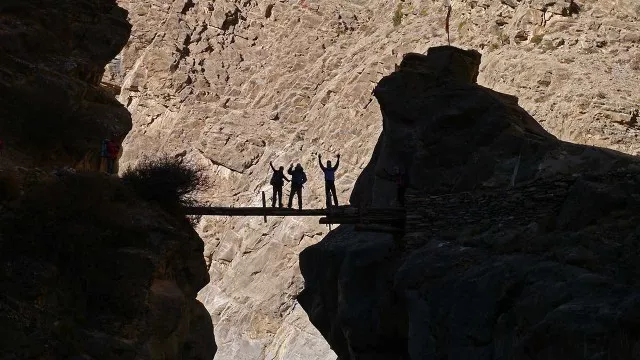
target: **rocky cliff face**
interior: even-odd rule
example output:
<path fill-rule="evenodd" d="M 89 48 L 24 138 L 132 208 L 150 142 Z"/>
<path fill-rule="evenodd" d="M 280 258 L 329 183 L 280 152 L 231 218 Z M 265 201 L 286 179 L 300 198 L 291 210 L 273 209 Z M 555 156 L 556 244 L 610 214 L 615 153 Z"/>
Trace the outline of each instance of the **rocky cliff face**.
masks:
<path fill-rule="evenodd" d="M 396 72 L 380 80 L 374 92 L 383 112 L 383 130 L 370 164 L 360 177 L 351 202 L 376 206 L 389 206 L 394 186 L 383 171 L 397 164 L 408 170 L 411 191 L 407 198 L 406 235 L 395 236 L 353 231 L 353 226 L 342 226 L 300 254 L 300 266 L 306 285 L 298 300 L 341 359 L 499 359 L 633 359 L 638 357 L 637 317 L 638 301 L 638 224 L 640 165 L 638 158 L 603 149 L 563 142 L 548 133 L 517 104 L 517 99 L 474 84 L 481 58 L 477 52 L 443 47 L 430 49 L 428 55 L 408 54 Z"/>
<path fill-rule="evenodd" d="M 381 130 L 380 107 L 370 91 L 409 52 L 423 53 L 431 46 L 444 44 L 444 8 L 439 1 L 326 1 L 304 0 L 260 1 L 120 0 L 119 4 L 128 9 L 133 28 L 132 40 L 108 69 L 106 80 L 123 84 L 120 99 L 133 114 L 134 128 L 126 140 L 122 162 L 133 165 L 140 157 L 162 153 L 187 157 L 207 166 L 214 182 L 205 200 L 222 205 L 259 205 L 259 191 L 269 189 L 269 159 L 280 165 L 301 161 L 311 176 L 304 197 L 309 206 L 322 206 L 323 189 L 314 154 L 343 154 L 338 183 L 339 199 L 345 203 L 358 175 L 368 163 Z M 480 1 L 453 1 L 452 43 L 480 50 L 484 56 L 478 81 L 496 90 L 520 97 L 520 105 L 537 118 L 544 129 L 564 140 L 610 147 L 630 153 L 640 152 L 637 126 L 638 94 L 633 90 L 639 75 L 639 9 L 636 1 Z M 212 284 L 200 293 L 216 324 L 217 338 L 221 343 L 219 359 L 296 358 L 332 358 L 331 352 L 293 300 L 303 285 L 297 269 L 297 253 L 320 239 L 327 230 L 308 219 L 270 219 L 266 225 L 259 219 L 204 218 L 199 231 L 206 243 L 205 254 L 209 260 Z M 513 170 L 513 158 L 504 167 Z"/>
<path fill-rule="evenodd" d="M 43 180 L 29 190 L 16 202 L 4 203 L 0 226 L 0 245 L 2 292 L 0 300 L 1 347 L 3 359 L 54 359 L 67 358 L 102 359 L 212 359 L 215 353 L 215 344 L 210 316 L 202 304 L 195 299 L 197 292 L 210 281 L 202 254 L 204 244 L 187 221 L 168 214 L 156 205 L 145 202 L 118 180 L 101 175 L 69 175 Z"/>
<path fill-rule="evenodd" d="M 105 138 L 122 139 L 131 128 L 131 117 L 125 108 L 114 99 L 113 94 L 99 86 L 106 64 L 122 49 L 129 37 L 131 26 L 126 19 L 127 13 L 113 1 L 67 0 L 63 1 L 41 0 L 21 1 L 7 0 L 0 4 L 0 122 L 0 137 L 5 144 L 2 156 L 3 166 L 11 162 L 25 166 L 51 167 L 66 166 L 89 169 L 96 169 L 99 165 L 100 141 Z"/>
<path fill-rule="evenodd" d="M 0 151 L 0 359 L 212 359 L 216 351 L 211 316 L 195 296 L 209 281 L 203 254 L 203 242 L 185 218 L 162 208 L 158 203 L 145 200 L 119 179 L 95 172 L 77 173 L 74 169 L 96 170 L 100 143 L 104 137 L 123 138 L 132 125 L 130 115 L 110 92 L 100 87 L 105 64 L 126 44 L 130 29 L 125 12 L 112 0 L 34 1 L 3 1 L 0 5 L 0 138 L 4 147 Z"/>

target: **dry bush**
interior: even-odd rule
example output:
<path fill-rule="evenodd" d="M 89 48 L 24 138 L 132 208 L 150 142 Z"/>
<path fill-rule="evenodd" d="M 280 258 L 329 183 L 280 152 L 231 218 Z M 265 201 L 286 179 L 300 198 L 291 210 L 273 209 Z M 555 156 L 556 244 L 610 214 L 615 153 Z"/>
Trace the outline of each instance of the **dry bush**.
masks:
<path fill-rule="evenodd" d="M 403 17 L 402 6 L 401 4 L 398 4 L 395 11 L 394 12 L 392 20 L 393 24 L 394 28 L 395 27 L 399 26 L 402 22 Z"/>
<path fill-rule="evenodd" d="M 636 71 L 640 70 L 640 53 L 635 53 L 635 54 L 631 56 L 631 59 L 629 64 L 631 69 Z"/>
<path fill-rule="evenodd" d="M 541 43 L 544 37 L 544 34 L 537 34 L 531 37 L 530 42 L 535 44 L 538 45 Z"/>
<path fill-rule="evenodd" d="M 199 205 L 194 195 L 206 188 L 208 183 L 203 168 L 186 162 L 180 158 L 164 156 L 159 158 L 145 159 L 136 166 L 125 171 L 122 176 L 122 180 L 136 192 L 143 199 L 157 203 L 170 212 L 179 213 L 182 207 Z M 192 221 L 198 219 L 192 218 Z"/>

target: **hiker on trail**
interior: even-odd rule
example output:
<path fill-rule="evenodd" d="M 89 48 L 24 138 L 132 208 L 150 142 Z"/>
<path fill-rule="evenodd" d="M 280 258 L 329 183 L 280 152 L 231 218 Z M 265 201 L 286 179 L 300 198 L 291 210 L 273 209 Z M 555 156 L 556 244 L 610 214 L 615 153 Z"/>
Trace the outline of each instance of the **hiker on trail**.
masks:
<path fill-rule="evenodd" d="M 397 189 L 396 195 L 396 199 L 398 203 L 401 207 L 405 207 L 405 195 L 406 189 L 408 185 L 408 177 L 406 172 L 400 170 L 399 166 L 395 166 L 390 174 L 385 168 L 384 171 L 391 179 L 396 185 Z"/>
<path fill-rule="evenodd" d="M 278 207 L 281 208 L 283 207 L 282 200 L 282 191 L 284 184 L 285 179 L 288 183 L 290 181 L 284 174 L 284 167 L 281 166 L 277 169 L 274 167 L 272 162 L 270 162 L 270 166 L 273 171 L 273 174 L 270 181 L 270 186 L 271 184 L 273 188 L 272 205 L 275 209 L 276 201 L 276 196 L 278 199 Z"/>
<path fill-rule="evenodd" d="M 106 169 L 108 174 L 113 174 L 115 169 L 115 163 L 117 159 L 118 155 L 120 151 L 120 146 L 115 142 L 109 139 L 106 142 L 106 157 L 107 169 Z"/>
<path fill-rule="evenodd" d="M 108 139 L 103 139 L 101 143 L 100 154 L 100 165 L 99 169 L 101 170 L 107 166 L 108 160 L 108 143 L 111 141 Z"/>
<path fill-rule="evenodd" d="M 319 165 L 324 173 L 325 184 L 326 202 L 326 208 L 328 209 L 332 207 L 331 197 L 333 197 L 333 201 L 335 204 L 335 206 L 338 206 L 338 202 L 336 193 L 335 182 L 335 171 L 338 169 L 340 161 L 340 154 L 337 155 L 336 165 L 332 167 L 331 161 L 327 161 L 326 168 L 322 163 L 322 158 L 320 153 L 318 156 Z"/>
<path fill-rule="evenodd" d="M 298 196 L 298 207 L 301 211 L 302 207 L 302 191 L 304 183 L 308 180 L 300 163 L 298 163 L 294 169 L 292 163 L 287 171 L 291 178 L 291 190 L 289 196 L 288 207 L 291 208 L 293 201 L 293 196 L 296 195 Z"/>

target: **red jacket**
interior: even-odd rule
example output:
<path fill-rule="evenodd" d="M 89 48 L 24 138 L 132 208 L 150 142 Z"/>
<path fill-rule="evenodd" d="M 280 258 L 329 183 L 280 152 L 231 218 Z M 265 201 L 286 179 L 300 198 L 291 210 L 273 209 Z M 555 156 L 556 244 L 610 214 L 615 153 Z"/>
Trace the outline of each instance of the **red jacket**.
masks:
<path fill-rule="evenodd" d="M 116 143 L 112 141 L 109 141 L 107 145 L 107 151 L 108 157 L 112 159 L 116 159 L 120 150 L 120 146 Z"/>

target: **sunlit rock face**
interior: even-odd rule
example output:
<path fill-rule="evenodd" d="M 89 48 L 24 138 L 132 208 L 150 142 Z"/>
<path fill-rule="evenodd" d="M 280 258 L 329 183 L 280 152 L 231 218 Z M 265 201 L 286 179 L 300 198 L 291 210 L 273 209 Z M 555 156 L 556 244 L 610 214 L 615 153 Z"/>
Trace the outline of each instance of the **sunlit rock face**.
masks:
<path fill-rule="evenodd" d="M 98 169 L 101 139 L 110 138 L 120 142 L 131 128 L 131 117 L 125 107 L 119 104 L 112 93 L 100 85 L 106 64 L 118 54 L 128 40 L 131 26 L 127 21 L 127 13 L 112 0 L 89 1 L 85 0 L 68 0 L 62 1 L 37 0 L 33 1 L 4 1 L 0 6 L 0 67 L 0 137 L 4 142 L 3 165 L 13 164 L 46 168 L 68 166 L 84 169 Z"/>
<path fill-rule="evenodd" d="M 260 191 L 266 190 L 269 197 L 269 161 L 284 166 L 301 162 L 311 179 L 305 188 L 305 205 L 324 205 L 324 191 L 315 153 L 323 153 L 326 159 L 341 152 L 342 159 L 337 182 L 339 200 L 346 204 L 359 174 L 368 165 L 382 128 L 380 106 L 371 92 L 381 78 L 391 73 L 408 52 L 423 54 L 432 46 L 447 44 L 443 25 L 446 12 L 440 1 L 261 1 L 120 0 L 119 4 L 128 10 L 133 29 L 131 39 L 124 51 L 108 66 L 105 81 L 123 85 L 119 99 L 132 112 L 134 127 L 124 144 L 123 166 L 133 164 L 143 157 L 164 153 L 189 158 L 207 167 L 213 183 L 203 199 L 219 205 L 260 205 Z M 478 50 L 482 56 L 477 83 L 519 98 L 519 106 L 534 116 L 546 131 L 561 139 L 618 149 L 631 153 L 639 152 L 636 79 L 640 76 L 638 28 L 639 10 L 634 0 L 616 1 L 551 2 L 482 0 L 469 2 L 453 1 L 452 44 Z M 206 243 L 205 251 L 213 281 L 200 295 L 213 317 L 220 342 L 219 358 L 335 359 L 325 341 L 301 313 L 294 296 L 303 288 L 297 256 L 304 248 L 319 241 L 328 230 L 313 219 L 251 219 L 204 218 L 198 230 Z M 516 156 L 509 155 L 504 172 L 512 172 Z"/>
<path fill-rule="evenodd" d="M 452 47 L 431 48 L 426 55 L 408 54 L 395 72 L 381 79 L 374 91 L 382 110 L 383 130 L 370 163 L 360 177 L 351 202 L 378 207 L 389 206 L 395 195 L 393 184 L 383 170 L 398 164 L 408 171 L 411 190 L 407 196 L 406 234 L 397 236 L 355 231 L 353 226 L 343 225 L 300 254 L 300 267 L 306 283 L 298 301 L 341 359 L 594 359 L 610 357 L 630 359 L 637 357 L 640 338 L 633 332 L 639 321 L 633 315 L 639 306 L 638 271 L 639 211 L 640 159 L 610 150 L 564 142 L 549 134 L 516 103 L 518 99 L 475 84 L 481 54 Z"/>

